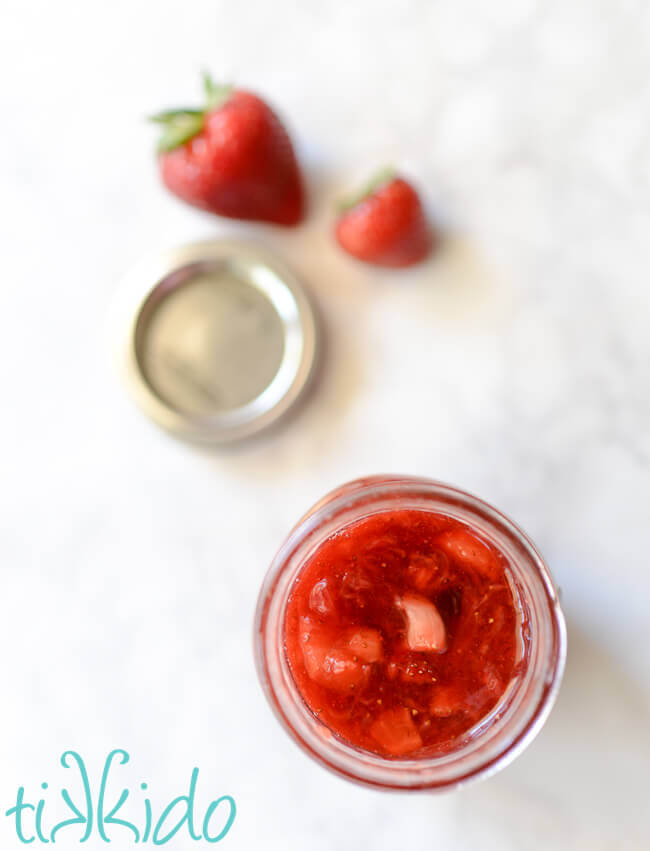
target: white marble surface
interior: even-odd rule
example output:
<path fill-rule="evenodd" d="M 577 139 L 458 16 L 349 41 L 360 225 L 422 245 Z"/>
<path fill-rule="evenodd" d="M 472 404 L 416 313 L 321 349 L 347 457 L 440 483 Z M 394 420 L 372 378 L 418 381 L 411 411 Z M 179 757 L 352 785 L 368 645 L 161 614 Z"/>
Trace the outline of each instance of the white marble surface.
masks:
<path fill-rule="evenodd" d="M 650 291 L 650 9 L 644 0 L 319 2 L 113 2 L 109 4 L 8 0 L 0 33 L 2 304 L 0 319 L 1 442 L 0 447 L 1 668 L 0 811 L 10 807 L 20 783 L 36 794 L 43 779 L 54 788 L 67 778 L 55 762 L 66 747 L 79 749 L 96 773 L 109 749 L 122 746 L 132 754 L 130 785 L 146 779 L 158 806 L 184 791 L 193 765 L 201 767 L 201 797 L 230 792 L 240 809 L 224 848 L 298 851 L 520 849 L 647 849 L 647 789 L 650 766 L 650 653 L 648 649 L 650 486 Z M 298 515 L 329 488 L 360 473 L 412 472 L 445 479 L 478 493 L 512 515 L 540 545 L 564 591 L 571 646 L 565 683 L 553 717 L 532 747 L 497 778 L 447 796 L 393 796 L 354 787 L 320 769 L 297 750 L 272 718 L 255 679 L 250 647 L 251 619 L 258 587 L 274 550 Z M 321 377 L 309 401 L 286 427 L 245 447 L 209 458 L 173 441 L 145 421 L 125 398 L 112 370 L 106 322 L 120 275 L 145 253 L 218 234 L 249 234 L 276 248 L 301 272 L 322 309 L 330 342 Z M 154 132 L 142 119 L 149 110 L 194 99 L 201 66 L 266 94 L 287 118 L 311 182 L 312 211 L 305 225 L 291 233 L 218 221 L 178 204 L 159 187 L 151 153 Z M 409 274 L 377 274 L 339 255 L 328 233 L 332 197 L 388 160 L 411 172 L 452 235 L 437 260 Z M 0 816 L 1 847 L 20 847 L 8 819 Z M 171 848 L 208 847 L 179 839 Z M 75 849 L 71 831 L 58 845 Z"/>

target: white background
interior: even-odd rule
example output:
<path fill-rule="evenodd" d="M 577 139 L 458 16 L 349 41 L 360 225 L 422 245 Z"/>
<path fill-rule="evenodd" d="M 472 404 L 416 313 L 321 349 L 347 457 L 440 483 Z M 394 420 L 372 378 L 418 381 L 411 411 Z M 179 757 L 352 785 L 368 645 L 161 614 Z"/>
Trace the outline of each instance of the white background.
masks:
<path fill-rule="evenodd" d="M 1 305 L 0 586 L 0 811 L 10 807 L 21 783 L 34 800 L 47 779 L 53 802 L 61 785 L 79 786 L 56 762 L 65 748 L 77 748 L 96 777 L 110 748 L 125 747 L 133 757 L 112 788 L 147 780 L 157 809 L 187 789 L 191 768 L 200 767 L 200 804 L 227 792 L 238 800 L 238 819 L 222 847 L 290 851 L 429 849 L 640 849 L 648 847 L 649 701 L 650 294 L 650 9 L 644 0 L 504 0 L 304 2 L 93 2 L 5 0 L 0 36 Z M 538 543 L 564 592 L 570 643 L 567 675 L 556 709 L 539 738 L 516 763 L 488 782 L 443 797 L 391 795 L 357 788 L 325 772 L 298 751 L 275 722 L 256 682 L 251 653 L 251 621 L 259 584 L 275 549 L 298 516 L 328 489 L 360 474 L 391 471 L 430 475 L 471 490 L 509 513 Z M 320 378 L 309 400 L 280 430 L 228 453 L 203 455 L 161 434 L 131 406 L 114 375 L 107 321 L 120 277 L 140 257 L 188 241 L 222 234 L 247 235 L 268 244 L 295 266 L 321 307 L 329 342 Z M 147 112 L 196 100 L 200 68 L 265 94 L 287 120 L 310 183 L 311 205 L 307 223 L 292 231 L 228 223 L 186 208 L 159 186 Z M 412 175 L 450 238 L 435 260 L 411 273 L 376 273 L 341 255 L 330 236 L 333 198 L 388 161 Z M 0 814 L 1 847 L 19 847 L 9 819 Z M 57 847 L 76 849 L 78 832 L 61 832 Z M 130 835 L 117 830 L 112 847 L 131 848 Z M 209 847 L 184 838 L 168 848 Z"/>

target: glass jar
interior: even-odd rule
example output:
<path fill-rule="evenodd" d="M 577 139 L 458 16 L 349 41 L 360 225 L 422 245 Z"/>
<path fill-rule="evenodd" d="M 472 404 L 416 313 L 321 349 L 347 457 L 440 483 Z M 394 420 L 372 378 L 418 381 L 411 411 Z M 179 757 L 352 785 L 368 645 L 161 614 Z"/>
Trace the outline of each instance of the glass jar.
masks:
<path fill-rule="evenodd" d="M 487 503 L 454 487 L 424 478 L 401 476 L 378 476 L 351 481 L 323 497 L 296 525 L 279 550 L 267 574 L 259 596 L 255 622 L 255 653 L 259 677 L 269 702 L 285 729 L 308 754 L 331 770 L 351 780 L 379 788 L 442 790 L 456 788 L 478 777 L 487 777 L 508 764 L 528 745 L 542 727 L 554 703 L 562 677 L 566 654 L 566 628 L 556 589 L 547 566 L 527 536 L 513 522 Z M 508 560 L 510 581 L 519 603 L 521 621 L 525 624 L 526 640 L 520 642 L 517 672 L 494 708 L 462 738 L 457 747 L 435 757 L 387 758 L 356 748 L 339 738 L 307 707 L 292 676 L 285 649 L 284 630 L 287 601 L 293 584 L 303 565 L 325 540 L 348 525 L 377 512 L 411 509 L 437 512 L 465 524 L 498 549 Z"/>

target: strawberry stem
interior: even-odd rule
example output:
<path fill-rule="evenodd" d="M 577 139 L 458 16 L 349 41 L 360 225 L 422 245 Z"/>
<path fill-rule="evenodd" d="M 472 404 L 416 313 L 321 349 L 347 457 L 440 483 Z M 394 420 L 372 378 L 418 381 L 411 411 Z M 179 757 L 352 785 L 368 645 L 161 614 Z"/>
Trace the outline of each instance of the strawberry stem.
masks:
<path fill-rule="evenodd" d="M 159 153 L 169 152 L 189 141 L 202 131 L 204 124 L 204 112 L 179 111 L 159 122 L 163 124 L 164 130 L 158 142 L 157 149 Z"/>
<path fill-rule="evenodd" d="M 169 110 L 164 110 L 149 117 L 149 120 L 155 123 L 166 124 L 181 117 L 188 116 L 203 116 L 203 110 L 181 109 L 171 109 Z"/>
<path fill-rule="evenodd" d="M 353 208 L 376 192 L 379 188 L 393 180 L 397 174 L 395 168 L 391 166 L 386 166 L 374 174 L 372 178 L 364 184 L 362 188 L 355 193 L 341 200 L 337 206 L 340 213 L 346 212 Z"/>
<path fill-rule="evenodd" d="M 224 84 L 219 85 L 215 83 L 209 72 L 204 71 L 202 75 L 204 92 L 206 99 L 206 111 L 214 110 L 222 106 L 231 94 L 233 86 Z"/>
<path fill-rule="evenodd" d="M 204 72 L 202 76 L 206 101 L 204 109 L 189 109 L 185 108 L 164 110 L 151 116 L 149 120 L 162 126 L 163 132 L 158 142 L 157 149 L 159 153 L 168 152 L 188 142 L 203 130 L 206 114 L 223 106 L 230 96 L 233 87 L 224 85 L 217 85 L 208 72 Z"/>

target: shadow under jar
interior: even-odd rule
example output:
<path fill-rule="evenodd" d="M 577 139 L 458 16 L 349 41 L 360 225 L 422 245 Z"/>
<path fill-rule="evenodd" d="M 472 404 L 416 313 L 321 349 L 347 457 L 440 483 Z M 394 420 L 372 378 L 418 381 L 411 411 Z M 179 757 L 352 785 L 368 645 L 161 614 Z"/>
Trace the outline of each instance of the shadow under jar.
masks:
<path fill-rule="evenodd" d="M 558 596 L 548 569 L 526 535 L 501 513 L 483 501 L 453 487 L 427 479 L 401 476 L 379 476 L 353 481 L 327 495 L 303 517 L 289 535 L 271 565 L 259 597 L 255 626 L 255 651 L 259 676 L 270 704 L 290 735 L 317 761 L 354 782 L 393 789 L 450 789 L 503 768 L 534 738 L 548 716 L 560 685 L 566 654 L 566 631 Z"/>

